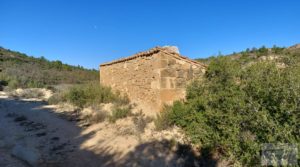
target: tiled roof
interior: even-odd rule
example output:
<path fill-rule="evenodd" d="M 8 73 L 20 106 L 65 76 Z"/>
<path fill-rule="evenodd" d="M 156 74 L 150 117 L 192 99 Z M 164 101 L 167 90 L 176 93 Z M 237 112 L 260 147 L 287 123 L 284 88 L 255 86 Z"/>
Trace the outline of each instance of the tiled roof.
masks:
<path fill-rule="evenodd" d="M 171 50 L 166 47 L 156 47 L 144 52 L 140 52 L 136 54 L 135 55 L 120 59 L 110 62 L 99 65 L 102 66 L 106 66 L 110 65 L 127 61 L 140 57 L 146 57 L 151 56 L 157 53 L 162 52 L 167 54 L 177 59 L 180 59 L 186 61 L 195 65 L 202 66 L 206 67 L 206 65 L 196 61 L 190 59 L 186 57 L 182 56 L 179 54 Z"/>

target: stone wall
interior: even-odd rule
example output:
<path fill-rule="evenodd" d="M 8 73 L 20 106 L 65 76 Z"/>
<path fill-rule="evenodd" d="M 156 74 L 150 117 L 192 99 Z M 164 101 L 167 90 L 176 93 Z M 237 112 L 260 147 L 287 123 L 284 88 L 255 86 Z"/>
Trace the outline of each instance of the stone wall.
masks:
<path fill-rule="evenodd" d="M 183 99 L 185 96 L 185 88 L 188 82 L 192 80 L 196 76 L 203 74 L 205 70 L 205 66 L 180 56 L 180 55 L 169 50 L 161 48 L 156 48 L 147 52 L 141 53 L 131 57 L 105 64 L 100 66 L 100 80 L 101 84 L 112 87 L 113 90 L 117 90 L 128 95 L 131 100 L 149 110 L 159 111 L 164 103 L 170 104 L 175 100 Z"/>
<path fill-rule="evenodd" d="M 152 56 L 146 57 L 141 57 L 120 63 L 112 64 L 114 65 L 102 66 L 100 69 L 100 80 L 102 85 L 111 86 L 114 90 L 118 90 L 123 93 L 127 94 L 131 100 L 140 104 L 158 105 L 157 100 L 159 97 L 158 85 L 159 79 L 159 73 L 157 65 L 159 64 L 158 54 Z"/>
<path fill-rule="evenodd" d="M 171 103 L 175 100 L 184 99 L 186 94 L 186 87 L 189 82 L 194 78 L 198 76 L 201 76 L 205 71 L 205 67 L 195 63 L 193 63 L 184 59 L 173 57 L 165 54 L 161 56 L 161 61 L 162 65 L 160 69 L 159 68 L 160 74 L 160 95 L 161 105 L 164 103 L 169 104 L 173 104 Z"/>

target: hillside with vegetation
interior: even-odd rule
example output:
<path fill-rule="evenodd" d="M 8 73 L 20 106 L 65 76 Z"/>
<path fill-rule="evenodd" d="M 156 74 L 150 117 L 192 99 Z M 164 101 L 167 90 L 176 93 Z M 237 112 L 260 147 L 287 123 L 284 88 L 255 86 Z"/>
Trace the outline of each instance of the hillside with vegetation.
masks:
<path fill-rule="evenodd" d="M 300 51 L 300 44 L 285 48 L 287 47 L 279 47 L 275 45 L 271 48 L 267 48 L 263 46 L 259 48 L 254 47 L 250 49 L 250 48 L 245 49 L 245 50 L 238 53 L 235 52 L 226 56 L 231 58 L 233 60 L 242 65 L 245 65 L 257 62 L 266 61 L 272 61 L 278 63 L 289 65 L 291 62 L 289 61 L 295 61 L 300 60 L 300 55 L 299 57 Z M 210 62 L 218 57 L 224 56 L 220 52 L 218 56 L 211 56 L 207 58 L 203 58 L 195 59 L 198 61 L 207 64 L 211 63 Z"/>
<path fill-rule="evenodd" d="M 266 143 L 288 143 L 296 145 L 300 151 L 300 44 L 287 48 L 275 46 L 271 48 L 264 47 L 248 49 L 244 51 L 225 56 L 212 57 L 198 60 L 208 65 L 206 72 L 187 86 L 186 100 L 174 102 L 173 106 L 168 106 L 155 118 L 147 117 L 140 111 L 133 107 L 127 97 L 112 91 L 110 87 L 99 86 L 98 81 L 98 70 L 87 70 L 80 67 L 69 66 L 59 61 L 49 61 L 44 58 L 35 58 L 16 52 L 0 48 L 0 66 L 1 72 L 0 79 L 2 85 L 7 85 L 12 88 L 43 87 L 60 84 L 73 84 L 71 88 L 55 91 L 48 101 L 49 105 L 54 103 L 57 108 L 62 108 L 62 112 L 54 110 L 63 118 L 77 121 L 97 135 L 93 135 L 90 140 L 98 141 L 103 138 L 113 148 L 117 148 L 123 143 L 129 143 L 127 148 L 137 146 L 142 141 L 147 143 L 151 140 L 157 140 L 159 136 L 168 137 L 169 144 L 164 144 L 163 150 L 175 150 L 177 156 L 187 158 L 182 162 L 192 166 L 196 164 L 205 164 L 213 160 L 223 163 L 227 166 L 260 166 L 262 145 Z M 98 142 L 91 142 L 92 146 L 86 145 L 92 152 L 101 150 Z M 180 151 L 181 144 L 178 138 L 181 134 L 182 129 L 184 134 L 180 139 L 185 149 Z M 135 149 L 137 157 L 148 157 Z M 151 144 L 150 148 L 154 148 L 153 154 L 161 152 Z M 7 102 L 7 106 L 15 106 L 14 102 Z M 67 109 L 66 104 L 71 104 L 71 110 Z M 122 149 L 126 153 L 130 149 Z M 103 130 L 97 130 L 97 125 Z M 112 138 L 107 138 L 107 133 Z"/>
<path fill-rule="evenodd" d="M 6 85 L 12 88 L 44 87 L 53 85 L 64 84 L 79 84 L 88 82 L 93 81 L 99 81 L 99 74 L 97 70 L 92 70 L 86 69 L 80 66 L 73 66 L 65 64 L 60 61 L 50 61 L 43 57 L 37 58 L 32 57 L 25 54 L 0 47 L 0 71 L 1 69 L 0 77 L 1 85 Z"/>
<path fill-rule="evenodd" d="M 225 159 L 235 166 L 259 166 L 261 158 L 260 152 L 264 143 L 290 143 L 295 145 L 300 149 L 300 57 L 300 45 L 296 45 L 288 48 L 275 47 L 271 48 L 262 47 L 258 49 L 248 49 L 245 51 L 226 56 L 221 56 L 199 60 L 208 64 L 208 68 L 205 74 L 205 76 L 194 81 L 187 87 L 187 92 L 186 101 L 177 101 L 171 106 L 167 106 L 164 111 L 160 114 L 155 122 L 158 129 L 165 129 L 173 125 L 181 127 L 189 137 L 192 143 L 198 146 L 199 150 L 205 150 L 207 156 L 217 157 L 221 159 Z M 298 158 L 300 154 L 298 151 Z"/>

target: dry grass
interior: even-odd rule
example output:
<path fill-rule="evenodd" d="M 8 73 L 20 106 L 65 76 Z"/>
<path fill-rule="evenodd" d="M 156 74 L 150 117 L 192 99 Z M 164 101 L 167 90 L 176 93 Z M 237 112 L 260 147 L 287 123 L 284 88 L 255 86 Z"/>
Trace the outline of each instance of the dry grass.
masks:
<path fill-rule="evenodd" d="M 108 113 L 104 111 L 100 110 L 99 111 L 95 111 L 95 114 L 90 114 L 83 116 L 83 118 L 82 119 L 91 124 L 96 123 L 104 122 L 108 116 Z"/>
<path fill-rule="evenodd" d="M 136 131 L 139 133 L 144 133 L 145 131 L 145 129 L 148 123 L 152 122 L 154 120 L 150 117 L 149 116 L 145 116 L 145 114 L 141 111 L 140 112 L 134 115 L 132 119 L 134 123 Z"/>

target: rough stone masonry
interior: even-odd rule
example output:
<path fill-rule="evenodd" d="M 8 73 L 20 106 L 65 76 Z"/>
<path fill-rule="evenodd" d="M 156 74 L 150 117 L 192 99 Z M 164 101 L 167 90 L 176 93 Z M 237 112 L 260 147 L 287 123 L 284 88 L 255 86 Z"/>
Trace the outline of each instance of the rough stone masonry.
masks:
<path fill-rule="evenodd" d="M 136 103 L 146 110 L 158 111 L 162 108 L 164 104 L 170 104 L 176 100 L 185 99 L 186 86 L 194 77 L 204 74 L 206 67 L 204 64 L 194 61 L 180 55 L 177 47 L 169 47 L 156 47 L 147 51 L 136 54 L 132 56 L 100 65 L 100 83 L 103 85 L 112 87 L 113 90 L 117 90 L 128 96 L 131 101 Z"/>

